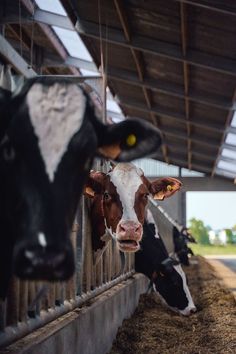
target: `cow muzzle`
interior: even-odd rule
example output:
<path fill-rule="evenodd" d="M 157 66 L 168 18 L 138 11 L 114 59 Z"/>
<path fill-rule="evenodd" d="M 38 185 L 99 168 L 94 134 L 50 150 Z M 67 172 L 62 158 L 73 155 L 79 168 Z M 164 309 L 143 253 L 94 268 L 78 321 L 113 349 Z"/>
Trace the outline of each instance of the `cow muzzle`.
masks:
<path fill-rule="evenodd" d="M 14 273 L 20 278 L 24 279 L 56 281 L 60 280 L 61 281 L 69 279 L 73 275 L 75 266 L 74 265 L 74 257 L 71 243 L 68 243 L 62 247 L 58 247 L 57 245 L 47 245 L 45 248 L 37 244 L 35 245 L 23 245 L 14 251 Z"/>
<path fill-rule="evenodd" d="M 116 234 L 116 238 L 119 250 L 123 252 L 135 252 L 139 250 L 140 246 L 139 242 L 141 241 L 143 230 L 142 226 L 139 222 L 129 221 L 120 221 L 118 225 L 117 224 Z"/>
<path fill-rule="evenodd" d="M 183 310 L 178 310 L 179 313 L 184 316 L 189 316 L 197 312 L 197 308 L 194 306 L 190 306 L 192 307 L 189 307 Z"/>

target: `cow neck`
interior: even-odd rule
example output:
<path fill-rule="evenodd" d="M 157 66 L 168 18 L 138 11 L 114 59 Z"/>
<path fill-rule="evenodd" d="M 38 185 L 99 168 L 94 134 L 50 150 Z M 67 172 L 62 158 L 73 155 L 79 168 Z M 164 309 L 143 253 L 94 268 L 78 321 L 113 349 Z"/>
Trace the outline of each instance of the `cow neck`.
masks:
<path fill-rule="evenodd" d="M 92 238 L 93 248 L 95 252 L 99 249 L 103 249 L 110 238 L 110 235 L 106 228 L 104 220 L 103 198 L 98 195 L 94 198 L 99 198 L 95 200 L 94 201 L 91 208 L 92 216 Z"/>
<path fill-rule="evenodd" d="M 144 226 L 144 233 L 143 238 L 141 242 L 141 248 L 143 245 L 144 250 L 146 249 L 146 245 L 150 243 L 150 241 L 153 245 L 153 251 L 156 250 L 158 250 L 158 256 L 157 258 L 158 262 L 155 262 L 155 267 L 158 268 L 160 267 L 162 262 L 163 262 L 169 258 L 169 256 L 163 241 L 160 234 L 159 233 L 159 238 L 155 238 L 155 232 L 152 227 L 151 229 L 150 227 L 150 223 L 149 225 L 145 219 Z"/>
<path fill-rule="evenodd" d="M 157 224 L 156 223 L 153 216 L 152 211 L 151 213 L 150 209 L 147 208 L 146 211 L 145 219 L 148 225 L 149 224 L 153 224 L 154 226 L 155 233 L 154 237 L 159 239 L 160 237 Z"/>

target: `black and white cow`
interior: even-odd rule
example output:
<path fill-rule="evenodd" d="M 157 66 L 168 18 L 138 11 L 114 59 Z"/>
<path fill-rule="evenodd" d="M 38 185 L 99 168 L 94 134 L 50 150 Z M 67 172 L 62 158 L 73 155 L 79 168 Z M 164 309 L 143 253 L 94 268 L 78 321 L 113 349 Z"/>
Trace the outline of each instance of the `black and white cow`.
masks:
<path fill-rule="evenodd" d="M 189 256 L 187 255 L 194 255 L 192 250 L 188 246 L 188 242 L 191 242 L 196 243 L 195 239 L 192 236 L 188 231 L 187 228 L 183 227 L 177 228 L 175 225 L 173 228 L 173 235 L 174 251 L 178 258 L 181 264 L 187 265 L 188 267 L 189 263 Z"/>
<path fill-rule="evenodd" d="M 113 159 L 119 161 L 125 161 L 151 154 L 157 150 L 162 142 L 159 130 L 147 123 L 139 119 L 130 119 L 118 124 L 106 126 L 97 117 L 87 95 L 81 87 L 64 79 L 55 79 L 35 78 L 27 81 L 18 94 L 14 94 L 10 97 L 2 90 L 0 94 L 0 110 L 1 114 L 0 133 L 0 217 L 2 244 L 0 253 L 0 259 L 3 265 L 0 269 L 5 275 L 5 269 L 12 269 L 12 253 L 14 247 L 14 272 L 21 278 L 33 279 L 58 280 L 68 279 L 74 272 L 74 261 L 73 252 L 69 236 L 77 205 L 92 164 L 95 155 Z"/>
<path fill-rule="evenodd" d="M 153 287 L 154 291 L 158 293 L 164 303 L 171 309 L 183 315 L 187 316 L 197 311 L 193 301 L 187 283 L 186 276 L 178 262 L 174 259 L 170 257 L 158 231 L 156 224 L 150 210 L 148 208 L 143 228 L 143 238 L 141 242 L 141 249 L 135 255 L 135 268 L 137 272 L 141 272 L 149 278 Z"/>

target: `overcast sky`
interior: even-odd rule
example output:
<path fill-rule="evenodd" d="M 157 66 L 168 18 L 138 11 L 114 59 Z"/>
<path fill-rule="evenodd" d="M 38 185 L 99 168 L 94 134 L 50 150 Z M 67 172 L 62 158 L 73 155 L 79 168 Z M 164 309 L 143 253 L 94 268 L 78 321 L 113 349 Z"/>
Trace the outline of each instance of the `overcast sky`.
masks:
<path fill-rule="evenodd" d="M 236 192 L 187 192 L 187 221 L 193 217 L 203 220 L 204 224 L 211 226 L 212 229 L 230 228 L 236 224 Z"/>

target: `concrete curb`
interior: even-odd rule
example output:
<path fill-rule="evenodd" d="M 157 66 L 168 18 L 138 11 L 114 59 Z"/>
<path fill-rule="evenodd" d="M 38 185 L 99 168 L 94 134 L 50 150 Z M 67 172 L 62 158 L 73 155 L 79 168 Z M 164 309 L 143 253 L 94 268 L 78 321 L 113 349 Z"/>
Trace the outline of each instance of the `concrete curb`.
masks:
<path fill-rule="evenodd" d="M 20 340 L 0 351 L 1 354 L 97 354 L 104 354 L 109 352 L 118 329 L 125 318 L 129 318 L 133 313 L 138 304 L 140 294 L 144 293 L 147 289 L 148 281 L 146 277 L 140 274 L 135 274 L 134 276 L 126 280 L 111 288 L 84 305 L 82 308 L 78 308 L 35 331 Z"/>
<path fill-rule="evenodd" d="M 219 260 L 215 259 L 205 258 L 208 263 L 213 267 L 224 286 L 228 288 L 233 294 L 236 301 L 236 274 Z M 215 256 L 215 258 L 218 258 L 218 256 Z"/>

